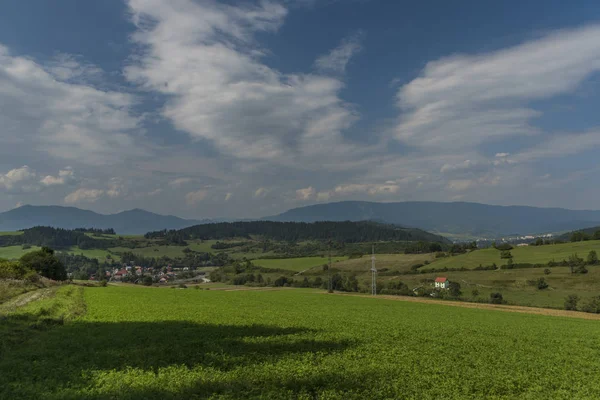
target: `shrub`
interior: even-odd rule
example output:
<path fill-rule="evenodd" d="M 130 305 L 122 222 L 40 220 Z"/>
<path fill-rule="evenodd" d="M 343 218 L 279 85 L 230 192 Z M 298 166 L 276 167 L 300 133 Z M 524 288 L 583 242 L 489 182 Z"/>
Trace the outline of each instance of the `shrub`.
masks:
<path fill-rule="evenodd" d="M 183 289 L 187 289 L 187 286 L 184 284 L 182 283 L 178 285 L 178 288 Z"/>
<path fill-rule="evenodd" d="M 151 276 L 145 276 L 143 279 L 143 285 L 147 286 L 151 286 L 153 284 L 153 280 Z"/>
<path fill-rule="evenodd" d="M 473 289 L 472 292 L 472 296 L 475 297 L 479 296 L 480 293 L 479 293 L 478 289 Z"/>
<path fill-rule="evenodd" d="M 100 286 L 105 287 L 107 286 L 107 281 L 103 279 L 103 280 L 100 281 Z"/>
<path fill-rule="evenodd" d="M 579 299 L 580 298 L 576 295 L 569 295 L 565 300 L 564 306 L 565 310 L 577 310 L 577 306 Z"/>
<path fill-rule="evenodd" d="M 493 304 L 502 304 L 503 302 L 503 297 L 501 293 L 491 293 L 490 296 L 490 302 Z"/>
<path fill-rule="evenodd" d="M 538 289 L 541 290 L 548 288 L 549 285 L 548 284 L 543 277 L 542 277 L 538 279 L 536 284 Z"/>
<path fill-rule="evenodd" d="M 596 296 L 591 298 L 582 306 L 581 310 L 585 312 L 592 313 L 600 314 L 600 296 Z"/>
<path fill-rule="evenodd" d="M 551 274 L 551 270 L 549 268 L 545 268 L 547 269 L 544 269 L 544 274 L 547 275 Z"/>

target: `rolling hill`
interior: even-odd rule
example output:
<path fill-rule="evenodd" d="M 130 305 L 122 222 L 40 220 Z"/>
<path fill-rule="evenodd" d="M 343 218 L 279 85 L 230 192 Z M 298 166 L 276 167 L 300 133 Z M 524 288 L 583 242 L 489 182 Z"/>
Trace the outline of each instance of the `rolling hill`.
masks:
<path fill-rule="evenodd" d="M 51 206 L 36 206 L 26 205 L 0 214 L 0 231 L 13 231 L 30 228 L 36 226 L 49 226 L 66 229 L 85 228 L 98 228 L 102 229 L 113 228 L 118 234 L 141 234 L 151 231 L 166 229 L 180 229 L 208 221 L 188 220 L 173 216 L 165 216 L 138 209 L 131 210 L 113 214 L 106 215 L 73 207 Z"/>
<path fill-rule="evenodd" d="M 463 202 L 444 203 L 440 202 L 406 202 L 384 203 L 353 201 L 320 204 L 292 209 L 279 215 L 263 218 L 264 220 L 297 222 L 373 220 L 421 228 L 429 231 L 453 235 L 468 235 L 492 238 L 505 235 L 522 234 L 533 234 L 566 231 L 600 225 L 600 211 L 572 210 L 557 208 L 542 208 L 523 206 L 500 206 Z"/>

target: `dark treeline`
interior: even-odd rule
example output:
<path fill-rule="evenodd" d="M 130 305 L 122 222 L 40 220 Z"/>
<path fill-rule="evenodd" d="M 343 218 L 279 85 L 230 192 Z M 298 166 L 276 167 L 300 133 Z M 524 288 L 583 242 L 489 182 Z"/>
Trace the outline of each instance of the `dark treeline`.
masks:
<path fill-rule="evenodd" d="M 39 226 L 23 230 L 23 234 L 0 236 L 0 247 L 19 245 L 44 246 L 56 249 L 66 249 L 76 245 L 81 249 L 107 249 L 111 247 L 137 247 L 135 242 L 126 240 L 121 237 L 114 239 L 100 239 L 89 236 L 81 229 L 70 230 L 58 228 Z M 109 233 L 112 229 L 102 231 Z M 95 230 L 100 232 L 101 230 Z"/>
<path fill-rule="evenodd" d="M 115 235 L 116 233 L 114 229 L 110 228 L 106 229 L 90 228 L 77 228 L 73 231 L 79 232 L 109 235 Z"/>
<path fill-rule="evenodd" d="M 396 226 L 366 221 L 360 222 L 329 222 L 329 221 L 309 223 L 260 221 L 250 222 L 216 223 L 198 225 L 178 230 L 166 230 L 146 233 L 145 237 L 149 239 L 165 239 L 173 242 L 196 239 L 208 240 L 213 239 L 218 240 L 236 238 L 245 238 L 249 239 L 253 236 L 258 236 L 272 240 L 289 242 L 311 240 L 320 240 L 325 241 L 330 240 L 347 243 L 382 241 L 423 241 L 445 243 L 449 243 L 447 239 L 418 229 L 401 228 Z"/>

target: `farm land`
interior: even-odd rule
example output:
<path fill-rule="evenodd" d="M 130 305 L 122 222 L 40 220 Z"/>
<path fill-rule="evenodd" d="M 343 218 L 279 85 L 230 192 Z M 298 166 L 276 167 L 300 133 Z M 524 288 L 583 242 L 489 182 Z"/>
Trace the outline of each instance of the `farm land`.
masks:
<path fill-rule="evenodd" d="M 0 329 L 2 343 L 10 343 L 0 358 L 0 398 L 156 398 L 317 398 L 340 399 L 429 398 L 564 399 L 600 397 L 600 383 L 596 378 L 600 372 L 599 321 L 474 309 L 352 296 L 332 295 L 309 289 L 233 291 L 177 290 L 110 285 L 106 287 L 60 288 L 54 295 L 2 316 L 13 328 L 24 320 L 41 328 L 26 330 L 25 340 Z"/>

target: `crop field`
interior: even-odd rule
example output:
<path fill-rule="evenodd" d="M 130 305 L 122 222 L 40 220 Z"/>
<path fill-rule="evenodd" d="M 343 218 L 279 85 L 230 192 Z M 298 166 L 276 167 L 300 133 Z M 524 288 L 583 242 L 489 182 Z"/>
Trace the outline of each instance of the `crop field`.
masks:
<path fill-rule="evenodd" d="M 426 262 L 430 262 L 434 260 L 434 254 L 376 254 L 376 266 L 378 270 L 387 269 L 391 271 L 395 271 L 402 272 L 409 271 L 411 266 L 418 264 L 422 264 Z M 370 255 L 364 255 L 366 256 L 346 260 L 335 265 L 335 268 L 343 271 L 364 272 L 369 272 L 371 265 L 371 260 Z"/>
<path fill-rule="evenodd" d="M 150 399 L 182 398 L 361 399 L 413 398 L 476 399 L 480 398 L 511 399 L 600 399 L 600 332 L 598 321 L 561 317 L 553 317 L 348 296 L 331 295 L 309 290 L 254 291 L 225 291 L 181 290 L 111 286 L 84 289 L 87 312 L 84 316 L 38 332 L 26 342 L 10 348 L 0 360 L 0 398 L 15 399 L 113 398 Z"/>
<path fill-rule="evenodd" d="M 302 257 L 298 258 L 276 259 L 256 259 L 252 261 L 254 265 L 270 268 L 275 268 L 288 270 L 297 272 L 301 272 L 312 268 L 321 266 L 328 263 L 328 257 Z M 338 268 L 338 263 L 348 258 L 346 257 L 332 257 L 332 268 Z"/>
<path fill-rule="evenodd" d="M 0 247 L 0 258 L 7 259 L 11 260 L 20 258 L 22 255 L 32 251 L 38 250 L 41 248 L 36 246 L 32 246 L 28 249 L 23 249 L 21 245 L 17 245 L 19 246 L 14 246 Z"/>
<path fill-rule="evenodd" d="M 513 262 L 518 263 L 546 263 L 553 260 L 558 261 L 566 260 L 571 255 L 576 253 L 581 257 L 585 259 L 590 250 L 596 250 L 600 255 L 600 241 L 585 241 L 583 242 L 568 243 L 553 245 L 537 246 L 515 247 L 511 252 L 513 256 Z M 438 268 L 459 268 L 463 267 L 468 268 L 474 268 L 480 265 L 490 265 L 494 263 L 498 265 L 506 264 L 506 260 L 500 259 L 500 251 L 496 249 L 490 248 L 480 250 L 457 256 L 438 259 L 430 265 L 431 267 Z"/>

